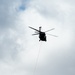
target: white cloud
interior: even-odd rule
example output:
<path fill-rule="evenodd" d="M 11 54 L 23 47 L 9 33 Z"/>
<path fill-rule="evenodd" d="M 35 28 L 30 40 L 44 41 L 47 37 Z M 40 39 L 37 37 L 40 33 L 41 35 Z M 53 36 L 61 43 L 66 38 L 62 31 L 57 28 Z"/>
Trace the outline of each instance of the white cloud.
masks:
<path fill-rule="evenodd" d="M 46 74 L 48 73 L 54 75 L 56 72 L 57 71 L 57 73 L 59 69 L 60 71 L 59 75 L 60 74 L 63 74 L 62 70 L 65 71 L 60 67 L 64 66 L 65 69 L 65 65 L 67 65 L 66 63 L 70 60 L 67 60 L 67 58 L 68 56 L 69 58 L 70 52 L 70 51 L 73 41 L 73 34 L 72 30 L 68 27 L 66 25 L 67 29 L 62 26 L 59 26 L 59 24 L 63 25 L 63 24 L 59 22 L 61 21 L 55 21 L 55 19 L 44 19 L 46 18 L 39 14 L 39 12 L 35 9 L 28 9 L 24 14 L 22 13 L 21 17 L 22 21 L 23 19 L 24 21 L 27 26 L 29 25 L 34 27 L 37 28 L 41 25 L 42 25 L 43 30 L 44 30 L 54 27 L 57 29 L 50 33 L 55 34 L 59 35 L 58 36 L 58 38 L 55 38 L 48 36 L 47 35 L 48 39 L 47 43 L 45 43 L 43 42 L 42 44 L 40 56 L 37 69 L 36 73 L 38 72 L 39 74 L 41 68 L 42 75 L 43 74 L 45 75 L 46 72 Z M 34 38 L 30 35 L 28 35 L 33 33 L 32 31 L 34 30 L 30 30 L 27 28 L 28 43 L 26 44 L 28 45 L 26 50 L 28 51 L 21 52 L 23 53 L 19 56 L 21 56 L 21 60 L 25 65 L 25 62 L 30 69 L 29 65 L 30 67 L 31 65 L 32 70 L 35 65 L 34 59 L 35 60 L 36 60 L 37 52 L 38 54 L 39 46 L 37 40 L 38 40 L 36 36 Z M 51 73 L 48 71 L 46 70 L 50 70 L 52 71 Z M 67 56 L 65 59 L 63 58 L 66 56 L 67 54 Z M 53 70 L 54 70 L 55 73 L 53 73 Z M 35 47 L 34 45 L 35 43 Z M 57 68 L 57 70 L 55 69 Z M 28 38 L 29 37 L 31 38 Z M 53 69 L 52 68 L 53 66 Z M 44 70 L 46 71 L 43 71 Z"/>
<path fill-rule="evenodd" d="M 30 26 L 31 26 L 38 29 L 40 25 L 41 27 L 42 25 L 42 30 L 45 31 L 48 29 L 53 28 L 55 28 L 55 30 L 51 32 L 48 32 L 58 36 L 57 38 L 49 36 L 47 36 L 47 42 L 41 42 L 41 49 L 36 71 L 36 75 L 57 75 L 71 75 L 71 73 L 74 74 L 75 67 L 74 62 L 73 64 L 75 58 L 74 51 L 74 42 L 75 44 L 74 37 L 74 25 L 70 25 L 75 23 L 74 20 L 74 7 L 69 2 L 60 0 L 54 1 L 56 0 L 50 1 L 52 0 L 40 0 L 30 1 L 30 2 L 28 5 L 26 2 L 26 10 L 24 10 L 20 12 L 20 10 L 18 11 L 19 8 L 24 1 L 19 0 L 13 1 L 3 1 L 5 0 L 1 1 L 0 10 L 1 8 L 0 16 L 1 14 L 0 23 L 0 44 L 0 67 L 0 74 L 3 75 L 24 75 L 33 75 L 34 70 L 39 49 L 40 43 L 38 37 L 39 36 L 31 36 L 32 32 L 33 33 L 35 32 L 27 27 Z M 73 3 L 72 0 L 71 3 Z"/>

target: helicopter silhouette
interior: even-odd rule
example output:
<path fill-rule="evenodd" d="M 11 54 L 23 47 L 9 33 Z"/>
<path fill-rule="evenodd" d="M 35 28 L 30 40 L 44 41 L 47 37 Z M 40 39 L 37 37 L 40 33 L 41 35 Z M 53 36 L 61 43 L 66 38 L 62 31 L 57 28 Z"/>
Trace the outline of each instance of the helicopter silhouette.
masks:
<path fill-rule="evenodd" d="M 29 26 L 29 28 L 30 28 L 36 31 L 36 33 L 31 35 L 39 35 L 39 41 L 45 41 L 46 42 L 47 41 L 46 34 L 48 33 L 45 33 L 53 30 L 56 28 L 53 28 L 44 32 L 41 31 L 41 28 L 43 27 L 39 27 L 39 30 Z M 51 36 L 58 37 L 56 35 L 49 34 L 47 34 Z"/>

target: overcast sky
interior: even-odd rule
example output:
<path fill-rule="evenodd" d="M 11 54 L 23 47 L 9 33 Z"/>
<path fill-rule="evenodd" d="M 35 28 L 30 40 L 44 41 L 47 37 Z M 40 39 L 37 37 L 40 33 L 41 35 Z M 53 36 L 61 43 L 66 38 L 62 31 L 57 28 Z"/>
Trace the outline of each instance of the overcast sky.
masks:
<path fill-rule="evenodd" d="M 34 75 L 34 71 L 36 63 L 39 50 L 40 48 L 40 53 L 38 61 L 35 72 L 35 75 L 75 75 L 75 1 L 73 0 L 0 0 L 0 75 Z M 33 28 L 39 29 L 39 26 L 42 26 L 42 31 L 45 31 L 52 28 L 55 28 L 55 30 L 47 33 L 53 34 L 59 36 L 57 37 L 58 38 L 47 35 L 47 42 L 39 42 L 39 40 L 38 36 L 32 36 L 31 34 L 35 33 L 35 31 L 31 29 L 28 28 L 28 26 L 35 27 Z"/>

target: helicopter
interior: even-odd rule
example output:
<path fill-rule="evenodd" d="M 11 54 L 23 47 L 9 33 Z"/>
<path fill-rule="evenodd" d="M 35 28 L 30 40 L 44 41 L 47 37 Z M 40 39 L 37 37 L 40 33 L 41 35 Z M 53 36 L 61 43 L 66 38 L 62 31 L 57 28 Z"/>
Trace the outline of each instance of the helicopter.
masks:
<path fill-rule="evenodd" d="M 29 28 L 30 28 L 36 31 L 36 33 L 31 35 L 39 35 L 39 41 L 45 41 L 46 42 L 47 41 L 46 34 L 48 33 L 45 33 L 53 30 L 56 28 L 53 28 L 44 32 L 41 31 L 41 27 L 42 28 L 40 25 L 39 30 L 29 26 Z M 56 35 L 48 34 L 49 35 L 56 37 L 58 37 Z"/>

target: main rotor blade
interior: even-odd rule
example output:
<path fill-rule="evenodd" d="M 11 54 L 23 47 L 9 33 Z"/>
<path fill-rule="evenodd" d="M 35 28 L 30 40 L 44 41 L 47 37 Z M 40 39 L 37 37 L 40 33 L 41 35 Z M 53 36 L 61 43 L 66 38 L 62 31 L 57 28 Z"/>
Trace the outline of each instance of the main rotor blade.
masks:
<path fill-rule="evenodd" d="M 50 34 L 46 33 L 51 36 L 58 37 L 58 36 L 51 34 Z"/>
<path fill-rule="evenodd" d="M 54 30 L 56 28 L 53 28 L 51 29 L 44 32 L 48 32 Z"/>
<path fill-rule="evenodd" d="M 29 28 L 30 28 L 39 32 L 40 31 L 34 28 L 29 26 Z"/>
<path fill-rule="evenodd" d="M 39 33 L 35 34 L 31 34 L 34 35 L 38 35 Z"/>

